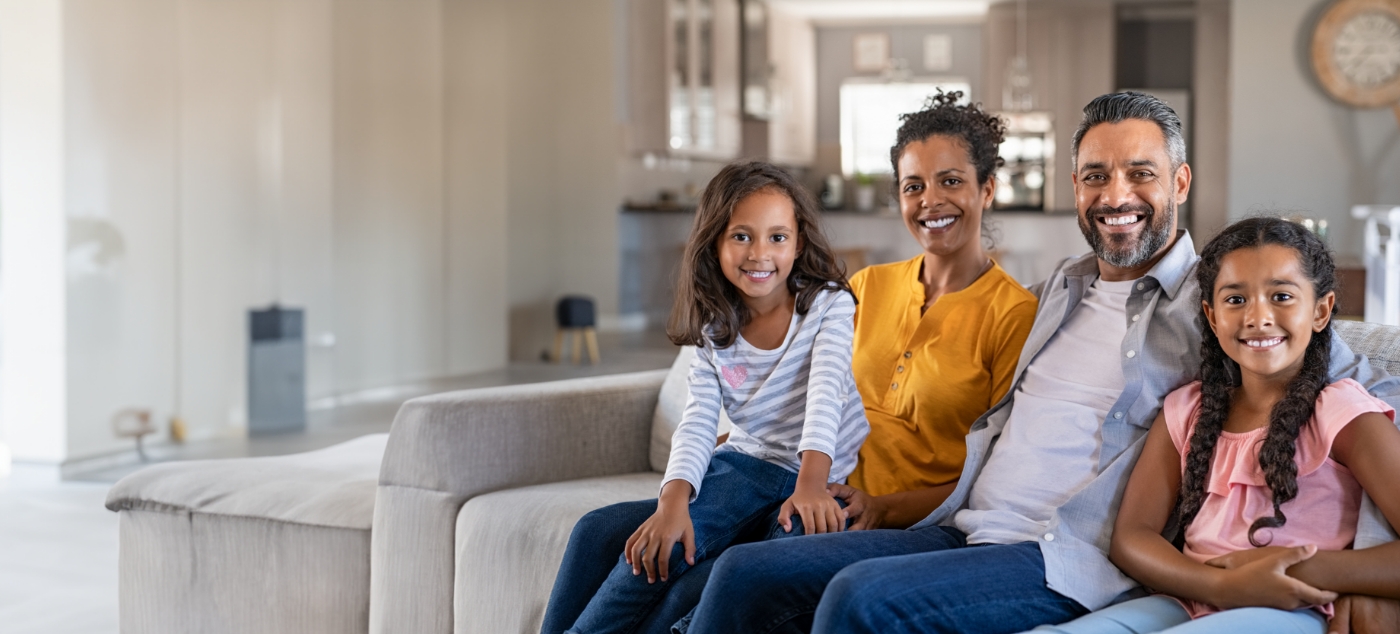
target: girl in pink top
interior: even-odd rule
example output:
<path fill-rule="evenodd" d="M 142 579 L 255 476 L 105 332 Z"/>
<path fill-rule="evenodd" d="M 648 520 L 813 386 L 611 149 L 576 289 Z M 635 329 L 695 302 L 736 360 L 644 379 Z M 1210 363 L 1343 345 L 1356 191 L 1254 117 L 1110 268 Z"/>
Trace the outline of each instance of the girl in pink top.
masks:
<path fill-rule="evenodd" d="M 1324 244 L 1297 224 L 1274 218 L 1253 218 L 1230 226 L 1205 247 L 1197 273 L 1202 302 L 1202 379 L 1170 394 L 1146 438 L 1144 448 L 1126 487 L 1111 543 L 1111 558 L 1124 572 L 1161 594 L 1122 603 L 1048 630 L 1073 633 L 1326 632 L 1333 601 L 1345 594 L 1400 598 L 1400 541 L 1359 551 L 1351 549 L 1364 489 L 1393 526 L 1400 523 L 1400 433 L 1394 425 L 1394 411 L 1350 378 L 1328 385 L 1335 279 L 1333 261 Z M 1163 534 L 1174 511 L 1179 515 L 1179 549 Z"/>

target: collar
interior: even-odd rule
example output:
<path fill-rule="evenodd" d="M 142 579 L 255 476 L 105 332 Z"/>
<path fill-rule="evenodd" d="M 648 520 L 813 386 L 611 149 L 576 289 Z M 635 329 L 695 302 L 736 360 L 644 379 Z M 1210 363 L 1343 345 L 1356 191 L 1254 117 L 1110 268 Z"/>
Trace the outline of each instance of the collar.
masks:
<path fill-rule="evenodd" d="M 1143 276 L 1156 280 L 1169 300 L 1174 300 L 1181 287 L 1186 282 L 1199 258 L 1188 230 L 1178 230 L 1176 239 L 1170 250 Z M 1092 253 L 1087 253 L 1064 267 L 1064 273 L 1067 278 L 1074 276 L 1083 277 L 1092 276 L 1097 277 L 1099 273 L 1097 257 Z"/>
<path fill-rule="evenodd" d="M 1146 276 L 1157 280 L 1169 300 L 1175 300 L 1177 294 L 1193 272 L 1199 259 L 1188 230 L 1179 230 L 1174 244 L 1164 257 L 1149 270 Z"/>

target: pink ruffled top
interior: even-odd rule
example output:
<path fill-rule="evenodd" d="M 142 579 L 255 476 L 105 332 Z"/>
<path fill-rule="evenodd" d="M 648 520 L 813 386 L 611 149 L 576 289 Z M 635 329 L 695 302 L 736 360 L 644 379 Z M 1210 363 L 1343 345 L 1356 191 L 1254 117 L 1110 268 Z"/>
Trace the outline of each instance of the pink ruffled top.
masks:
<path fill-rule="evenodd" d="M 1255 535 L 1260 542 L 1283 547 L 1314 544 L 1321 550 L 1342 550 L 1350 547 L 1356 532 L 1362 489 L 1348 468 L 1330 458 L 1333 441 L 1343 428 L 1363 413 L 1380 412 L 1394 420 L 1394 409 L 1373 397 L 1354 380 L 1344 379 L 1325 387 L 1318 397 L 1313 418 L 1300 432 L 1296 452 L 1298 496 L 1281 507 L 1288 521 L 1278 529 L 1261 528 Z M 1242 433 L 1222 432 L 1216 447 L 1207 484 L 1207 495 L 1198 514 L 1186 531 L 1184 554 L 1200 563 L 1229 553 L 1253 548 L 1248 539 L 1249 528 L 1256 519 L 1273 515 L 1272 497 L 1259 464 L 1259 452 L 1268 427 Z M 1164 401 L 1164 420 L 1182 460 L 1183 473 L 1199 411 L 1201 388 L 1199 380 L 1170 393 Z M 1193 618 L 1219 611 L 1216 607 L 1194 601 L 1182 600 Z M 1319 609 L 1330 617 L 1332 612 L 1330 604 Z"/>

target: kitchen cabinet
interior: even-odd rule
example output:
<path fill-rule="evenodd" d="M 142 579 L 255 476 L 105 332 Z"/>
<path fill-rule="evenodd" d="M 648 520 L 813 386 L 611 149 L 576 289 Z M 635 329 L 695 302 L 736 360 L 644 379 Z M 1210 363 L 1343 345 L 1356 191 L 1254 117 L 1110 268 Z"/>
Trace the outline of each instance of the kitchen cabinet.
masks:
<path fill-rule="evenodd" d="M 1114 90 L 1114 64 L 1115 4 L 1112 0 L 1062 0 L 1054 3 L 1030 3 L 1027 13 L 1027 37 L 1026 48 L 1035 110 L 1049 113 L 1054 132 L 1054 157 L 1047 171 L 1055 180 L 1052 196 L 1043 207 L 1047 210 L 1071 210 L 1075 208 L 1069 154 L 1071 136 L 1081 120 L 1083 107 L 1094 98 Z M 1016 3 L 1007 2 L 991 5 L 984 24 L 985 60 L 983 68 L 983 85 L 987 95 L 985 103 L 994 110 L 1001 110 L 1003 89 L 1010 61 L 1016 54 Z"/>
<path fill-rule="evenodd" d="M 816 49 L 815 30 L 810 20 L 794 14 L 780 5 L 768 5 L 768 24 L 767 53 L 771 69 L 769 88 L 768 147 L 768 160 L 784 165 L 811 166 L 816 159 Z"/>
<path fill-rule="evenodd" d="M 739 152 L 741 127 L 739 61 L 739 0 L 634 0 L 629 3 L 628 149 L 634 153 L 655 152 L 676 156 L 722 160 L 733 159 Z"/>

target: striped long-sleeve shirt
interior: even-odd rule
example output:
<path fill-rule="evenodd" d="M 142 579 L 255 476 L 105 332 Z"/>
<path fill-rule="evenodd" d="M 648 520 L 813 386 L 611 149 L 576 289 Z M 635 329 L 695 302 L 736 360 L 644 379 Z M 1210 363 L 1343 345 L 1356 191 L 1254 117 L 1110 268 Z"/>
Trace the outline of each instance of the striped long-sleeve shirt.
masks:
<path fill-rule="evenodd" d="M 691 484 L 697 496 L 715 446 L 719 413 L 722 407 L 733 424 L 728 440 L 719 450 L 735 450 L 796 472 L 800 466 L 800 453 L 812 449 L 831 457 L 830 482 L 843 482 L 855 467 L 858 451 L 870 429 L 851 369 L 852 346 L 855 303 L 849 292 L 825 289 L 815 297 L 806 315 L 794 314 L 783 344 L 773 350 L 759 350 L 740 337 L 728 348 L 699 347 L 689 370 L 689 399 L 675 434 L 663 484 L 679 478 Z"/>

